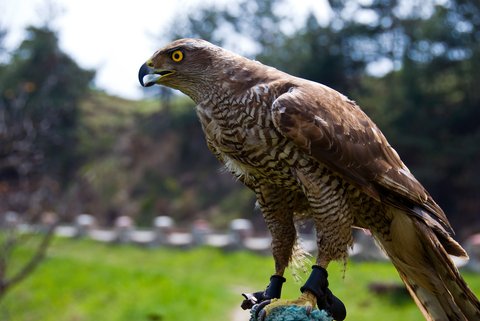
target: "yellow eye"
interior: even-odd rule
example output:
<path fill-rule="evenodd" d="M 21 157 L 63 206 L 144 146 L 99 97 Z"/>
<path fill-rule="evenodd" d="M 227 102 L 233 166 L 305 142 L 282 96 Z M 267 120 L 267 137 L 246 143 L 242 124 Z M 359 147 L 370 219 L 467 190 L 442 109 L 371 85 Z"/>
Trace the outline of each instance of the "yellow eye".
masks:
<path fill-rule="evenodd" d="M 171 57 L 174 62 L 178 62 L 182 61 L 184 56 L 182 51 L 181 50 L 177 50 L 172 53 Z"/>

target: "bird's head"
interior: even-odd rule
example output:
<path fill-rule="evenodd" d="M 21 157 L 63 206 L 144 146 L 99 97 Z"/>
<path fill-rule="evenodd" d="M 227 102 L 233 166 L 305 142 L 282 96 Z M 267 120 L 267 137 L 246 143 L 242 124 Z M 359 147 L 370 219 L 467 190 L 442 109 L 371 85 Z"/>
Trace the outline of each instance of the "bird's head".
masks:
<path fill-rule="evenodd" d="M 206 41 L 198 39 L 181 39 L 173 42 L 154 53 L 154 55 L 141 66 L 138 76 L 141 86 L 148 87 L 157 84 L 166 86 L 180 90 L 190 96 L 196 96 L 196 92 L 215 81 L 217 77 L 216 72 L 217 68 L 212 68 L 218 56 L 224 56 L 222 48 L 213 45 Z"/>
<path fill-rule="evenodd" d="M 233 91 L 241 90 L 250 86 L 257 80 L 254 73 L 258 72 L 261 64 L 257 63 L 200 39 L 180 39 L 155 52 L 153 56 L 142 65 L 139 71 L 139 81 L 142 86 L 147 87 L 157 84 L 177 89 L 188 95 L 197 102 L 206 96 L 225 90 Z M 266 73 L 260 72 L 262 78 Z"/>

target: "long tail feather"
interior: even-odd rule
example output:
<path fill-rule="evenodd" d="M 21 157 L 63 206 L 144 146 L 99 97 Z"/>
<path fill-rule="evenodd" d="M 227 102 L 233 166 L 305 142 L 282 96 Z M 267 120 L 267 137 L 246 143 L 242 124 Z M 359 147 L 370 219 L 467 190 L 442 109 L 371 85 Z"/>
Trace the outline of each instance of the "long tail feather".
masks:
<path fill-rule="evenodd" d="M 438 321 L 467 321 L 480 320 L 480 303 L 473 292 L 471 291 L 447 253 L 446 248 L 451 252 L 453 248 L 455 253 L 465 253 L 459 244 L 446 234 L 439 240 L 436 232 L 424 222 L 415 217 L 406 214 L 399 209 L 390 208 L 392 220 L 389 234 L 378 233 L 372 232 L 394 264 L 411 295 L 427 320 Z"/>

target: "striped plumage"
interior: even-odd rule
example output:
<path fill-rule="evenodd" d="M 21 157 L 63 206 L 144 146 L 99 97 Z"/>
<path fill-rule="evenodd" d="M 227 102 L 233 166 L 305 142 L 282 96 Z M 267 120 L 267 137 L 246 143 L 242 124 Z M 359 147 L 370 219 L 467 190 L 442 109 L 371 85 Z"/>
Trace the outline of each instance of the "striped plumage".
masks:
<path fill-rule="evenodd" d="M 315 223 L 318 247 L 317 264 L 325 269 L 331 260 L 345 260 L 348 248 L 352 245 L 351 226 L 368 229 L 390 257 L 410 292 L 427 320 L 480 320 L 480 304 L 463 280 L 447 254 L 467 257 L 460 245 L 450 236 L 453 232 L 444 213 L 404 164 L 378 128 L 355 103 L 336 91 L 320 84 L 295 77 L 230 52 L 202 40 L 181 39 L 158 51 L 142 68 L 139 75 L 142 85 L 160 84 L 178 89 L 191 97 L 197 104 L 196 110 L 202 125 L 209 148 L 230 172 L 255 192 L 266 223 L 272 235 L 272 250 L 275 262 L 275 273 L 282 276 L 292 256 L 296 238 L 295 217 L 311 217 Z"/>

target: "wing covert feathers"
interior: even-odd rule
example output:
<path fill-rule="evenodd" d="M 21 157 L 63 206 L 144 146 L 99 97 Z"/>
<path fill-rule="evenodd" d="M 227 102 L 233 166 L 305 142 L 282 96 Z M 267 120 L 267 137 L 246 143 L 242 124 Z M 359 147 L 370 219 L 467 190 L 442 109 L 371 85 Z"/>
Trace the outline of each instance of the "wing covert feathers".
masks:
<path fill-rule="evenodd" d="M 434 201 L 425 189 L 415 178 L 401 160 L 397 153 L 389 144 L 380 130 L 354 102 L 332 89 L 315 83 L 305 82 L 297 86 L 293 86 L 285 93 L 279 96 L 272 104 L 273 122 L 280 133 L 291 140 L 299 147 L 374 199 L 404 210 L 423 219 L 428 216 L 448 234 L 453 232 L 447 218 L 442 210 Z"/>

